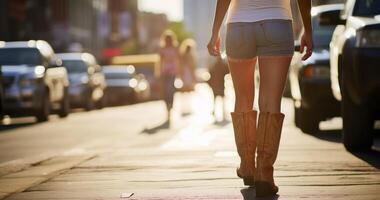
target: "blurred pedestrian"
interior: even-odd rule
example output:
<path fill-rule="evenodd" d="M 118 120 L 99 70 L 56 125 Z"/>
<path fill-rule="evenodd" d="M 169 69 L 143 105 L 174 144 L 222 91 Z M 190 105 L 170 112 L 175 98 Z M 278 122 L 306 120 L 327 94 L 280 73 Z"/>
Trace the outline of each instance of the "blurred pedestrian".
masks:
<path fill-rule="evenodd" d="M 213 114 L 216 119 L 216 103 L 217 97 L 221 97 L 222 103 L 223 122 L 225 119 L 225 107 L 224 103 L 225 89 L 225 77 L 229 72 L 228 65 L 226 61 L 221 57 L 223 56 L 218 56 L 216 57 L 216 61 L 212 64 L 209 70 L 210 76 L 210 80 L 209 78 L 208 83 L 211 88 L 213 92 L 214 99 L 214 103 Z"/>
<path fill-rule="evenodd" d="M 167 30 L 162 34 L 161 39 L 159 53 L 161 60 L 161 74 L 163 98 L 166 104 L 167 112 L 167 123 L 170 123 L 171 110 L 173 106 L 174 94 L 176 90 L 174 85 L 175 79 L 179 72 L 180 55 L 179 55 L 177 38 L 174 32 L 170 30 Z"/>
<path fill-rule="evenodd" d="M 192 39 L 188 38 L 190 39 L 185 39 L 181 44 L 179 50 L 180 48 L 180 78 L 182 83 L 182 87 L 180 88 L 181 94 L 181 105 L 182 115 L 186 115 L 191 113 L 191 106 L 192 96 L 191 92 L 195 90 L 194 89 L 196 81 L 195 71 L 196 67 L 196 62 L 195 58 L 196 54 L 196 42 Z"/>
<path fill-rule="evenodd" d="M 181 61 L 180 70 L 180 77 L 182 81 L 183 85 L 181 89 L 182 92 L 189 92 L 194 91 L 194 86 L 196 82 L 195 69 L 196 69 L 195 56 L 195 52 L 196 44 L 194 40 L 192 39 L 186 39 L 181 43 L 180 48 Z"/>
<path fill-rule="evenodd" d="M 219 31 L 227 10 L 229 10 L 227 22 L 226 51 L 235 93 L 235 111 L 231 113 L 237 150 L 241 160 L 240 166 L 237 170 L 237 176 L 243 179 L 245 185 L 255 185 L 256 197 L 270 196 L 275 194 L 279 191 L 273 180 L 273 166 L 277 158 L 284 115 L 281 111 L 281 101 L 289 67 L 294 51 L 294 42 L 292 26 L 292 16 L 289 0 L 218 0 L 216 10 L 211 39 L 208 45 L 209 53 L 214 56 L 220 56 L 220 38 Z M 299 8 L 303 19 L 304 33 L 301 39 L 301 54 L 305 49 L 304 61 L 311 56 L 313 47 L 310 9 L 311 11 L 311 0 L 298 0 Z M 259 96 L 259 106 L 260 112 L 256 128 L 257 111 L 253 110 L 254 93 L 254 77 L 255 67 L 257 60 L 259 64 L 260 81 Z"/>

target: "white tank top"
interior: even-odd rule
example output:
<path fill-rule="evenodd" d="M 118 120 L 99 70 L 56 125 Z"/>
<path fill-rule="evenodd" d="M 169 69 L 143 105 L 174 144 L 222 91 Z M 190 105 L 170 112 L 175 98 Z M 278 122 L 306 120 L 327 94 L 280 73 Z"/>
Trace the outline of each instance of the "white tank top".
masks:
<path fill-rule="evenodd" d="M 253 22 L 270 19 L 279 19 L 292 20 L 292 17 L 290 4 L 290 0 L 232 0 L 228 12 L 227 23 L 238 22 Z"/>

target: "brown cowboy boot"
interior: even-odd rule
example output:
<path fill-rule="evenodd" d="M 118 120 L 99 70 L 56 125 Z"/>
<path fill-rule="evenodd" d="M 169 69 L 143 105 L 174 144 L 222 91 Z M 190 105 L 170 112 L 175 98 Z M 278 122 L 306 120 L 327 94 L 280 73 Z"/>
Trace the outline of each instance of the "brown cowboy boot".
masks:
<path fill-rule="evenodd" d="M 256 135 L 256 123 L 257 111 L 250 111 L 248 112 L 242 113 L 233 112 L 231 113 L 234 130 L 235 140 L 237 148 L 238 153 L 241 160 L 240 167 L 236 169 L 238 177 L 242 178 L 245 185 L 253 186 L 255 183 L 254 179 L 255 169 L 255 165 Z"/>
<path fill-rule="evenodd" d="M 278 152 L 284 114 L 280 113 L 264 113 L 259 113 L 259 117 L 257 131 L 257 165 L 255 177 L 256 179 L 255 187 L 256 185 L 256 196 L 259 197 L 267 196 L 276 194 L 278 191 L 278 187 L 275 185 L 273 175 L 273 166 L 276 160 Z"/>

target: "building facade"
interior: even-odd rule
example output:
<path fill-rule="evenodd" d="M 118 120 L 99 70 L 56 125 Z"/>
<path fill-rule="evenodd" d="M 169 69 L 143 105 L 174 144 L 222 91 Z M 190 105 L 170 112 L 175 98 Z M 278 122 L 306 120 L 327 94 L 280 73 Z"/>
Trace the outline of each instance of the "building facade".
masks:
<path fill-rule="evenodd" d="M 208 55 L 207 49 L 206 47 L 211 34 L 212 28 L 212 24 L 214 16 L 216 1 L 212 0 L 183 0 L 184 22 L 186 30 L 192 33 L 197 43 L 198 59 L 198 66 L 202 67 L 206 67 L 208 65 L 210 57 Z"/>
<path fill-rule="evenodd" d="M 136 23 L 137 13 L 137 0 L 36 0 L 0 0 L 0 40 L 11 41 L 35 39 L 42 39 L 48 41 L 57 52 L 61 52 L 73 50 L 83 50 L 97 55 L 101 55 L 102 49 L 110 45 L 110 41 L 124 43 L 122 42 L 133 40 L 137 41 L 137 27 Z"/>

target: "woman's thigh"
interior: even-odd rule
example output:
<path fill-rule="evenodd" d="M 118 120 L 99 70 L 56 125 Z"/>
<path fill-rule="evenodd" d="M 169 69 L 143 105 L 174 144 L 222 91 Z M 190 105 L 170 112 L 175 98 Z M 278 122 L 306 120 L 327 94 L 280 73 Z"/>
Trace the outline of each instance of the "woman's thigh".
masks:
<path fill-rule="evenodd" d="M 287 78 L 288 71 L 292 56 L 263 56 L 259 58 L 259 69 L 260 77 L 259 100 L 259 106 L 261 111 L 270 112 L 277 113 L 275 112 L 280 112 L 281 104 L 281 100 L 283 92 Z"/>
<path fill-rule="evenodd" d="M 241 60 L 231 59 L 228 60 L 231 75 L 235 92 L 235 111 L 241 111 L 252 110 L 253 106 L 254 94 L 254 72 L 257 59 L 256 58 L 252 59 L 245 59 Z"/>

